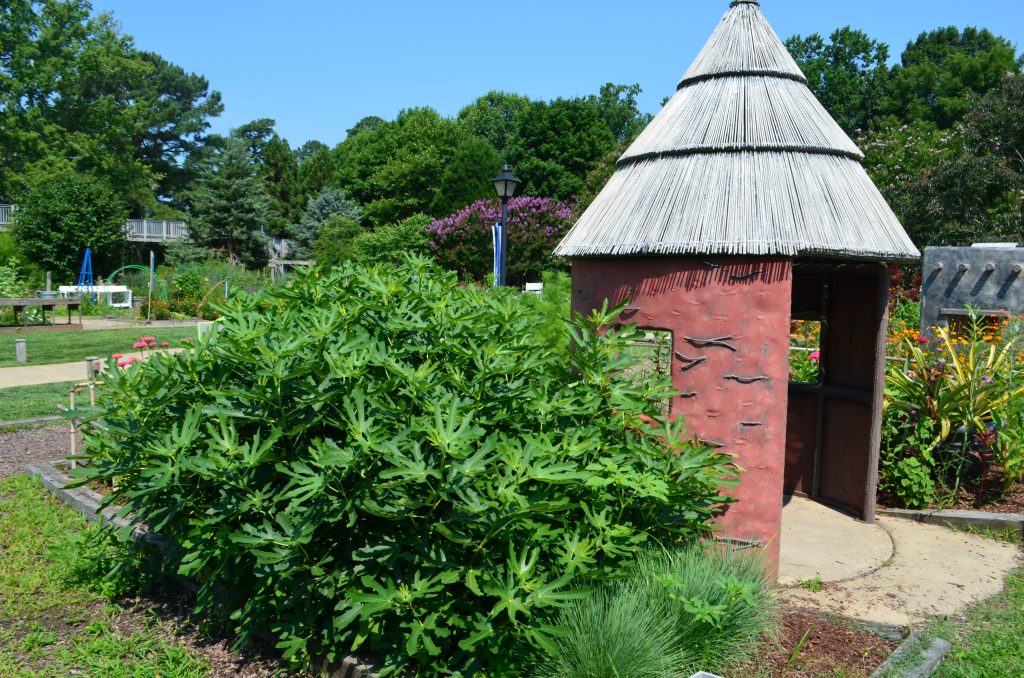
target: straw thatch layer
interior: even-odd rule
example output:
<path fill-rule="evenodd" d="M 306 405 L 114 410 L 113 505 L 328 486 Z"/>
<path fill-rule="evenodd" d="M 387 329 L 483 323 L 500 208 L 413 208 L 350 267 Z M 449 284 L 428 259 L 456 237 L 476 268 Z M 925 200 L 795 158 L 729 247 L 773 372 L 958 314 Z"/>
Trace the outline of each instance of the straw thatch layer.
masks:
<path fill-rule="evenodd" d="M 833 256 L 857 259 L 907 260 L 921 256 L 860 164 L 863 155 L 812 94 L 801 71 L 752 0 L 736 0 L 684 78 L 676 94 L 623 155 L 614 176 L 555 250 L 560 257 L 650 254 L 718 254 L 804 256 Z"/>
<path fill-rule="evenodd" d="M 731 7 L 710 39 L 679 83 L 680 88 L 696 80 L 739 74 L 770 74 L 806 83 L 806 78 L 782 42 L 762 14 L 758 5 L 753 3 L 737 3 Z"/>
<path fill-rule="evenodd" d="M 821 105 L 806 86 L 793 80 L 759 76 L 725 78 L 702 81 L 679 90 L 622 156 L 620 165 L 637 158 L 676 151 L 775 149 L 818 149 L 861 159 L 862 153 Z"/>
<path fill-rule="evenodd" d="M 897 260 L 920 256 L 897 219 L 858 162 L 844 157 L 818 154 L 771 152 L 743 152 L 669 157 L 640 161 L 620 168 L 555 251 L 558 256 L 705 254 L 806 256 L 812 255 Z M 633 186 L 644 186 L 643 191 L 631 190 Z"/>

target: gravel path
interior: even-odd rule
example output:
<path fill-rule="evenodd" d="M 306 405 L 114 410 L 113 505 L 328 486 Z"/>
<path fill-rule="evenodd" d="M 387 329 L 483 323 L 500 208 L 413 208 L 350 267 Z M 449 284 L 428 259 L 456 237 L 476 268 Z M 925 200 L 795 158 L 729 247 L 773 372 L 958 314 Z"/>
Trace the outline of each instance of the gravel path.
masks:
<path fill-rule="evenodd" d="M 36 463 L 64 459 L 70 451 L 70 426 L 65 423 L 53 425 L 47 425 L 14 429 L 0 429 L 0 479 L 23 472 L 26 466 Z"/>

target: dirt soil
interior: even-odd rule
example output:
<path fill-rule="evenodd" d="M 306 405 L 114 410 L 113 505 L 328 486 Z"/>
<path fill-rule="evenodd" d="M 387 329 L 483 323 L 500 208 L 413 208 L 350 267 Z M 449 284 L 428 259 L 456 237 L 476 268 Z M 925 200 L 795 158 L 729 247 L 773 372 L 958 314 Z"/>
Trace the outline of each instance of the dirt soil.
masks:
<path fill-rule="evenodd" d="M 757 661 L 757 668 L 750 671 L 750 675 L 769 676 L 773 678 L 817 678 L 839 676 L 846 678 L 867 677 L 885 661 L 899 645 L 868 631 L 852 622 L 817 611 L 787 605 L 782 610 L 780 639 Z"/>
<path fill-rule="evenodd" d="M 1003 483 L 1001 470 L 994 470 L 987 478 L 971 481 L 959 490 L 950 506 L 942 508 L 969 510 L 977 510 L 986 512 L 1006 514 L 1024 514 L 1024 485 L 1016 484 L 1004 495 L 1002 491 Z"/>
<path fill-rule="evenodd" d="M 66 457 L 70 450 L 70 425 L 66 423 L 60 424 L 12 429 L 0 429 L 0 479 L 23 472 L 26 466 L 33 464 L 62 459 Z"/>

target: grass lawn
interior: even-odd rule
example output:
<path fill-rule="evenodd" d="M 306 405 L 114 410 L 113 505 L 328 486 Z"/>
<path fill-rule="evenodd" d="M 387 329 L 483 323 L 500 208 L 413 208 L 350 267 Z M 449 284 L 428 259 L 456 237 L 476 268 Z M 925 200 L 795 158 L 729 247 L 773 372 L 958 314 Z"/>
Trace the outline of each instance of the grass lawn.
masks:
<path fill-rule="evenodd" d="M 1024 568 L 1012 574 L 1006 581 L 1006 590 L 997 596 L 973 610 L 964 624 L 943 622 L 936 625 L 935 635 L 941 635 L 951 641 L 953 645 L 935 675 L 944 678 L 1018 678 L 1024 675 Z"/>
<path fill-rule="evenodd" d="M 0 390 L 0 421 L 11 421 L 46 416 L 57 415 L 57 404 L 68 406 L 69 388 L 77 382 L 71 381 L 37 385 L 13 387 Z M 88 392 L 84 392 L 79 397 L 85 398 L 84 402 L 88 405 Z"/>
<path fill-rule="evenodd" d="M 113 353 L 132 351 L 131 345 L 143 336 L 154 336 L 158 342 L 168 341 L 172 347 L 180 347 L 182 337 L 196 337 L 196 326 L 179 327 L 135 328 L 80 331 L 58 331 L 31 333 L 7 333 L 0 335 L 0 368 L 22 365 L 15 361 L 15 338 L 25 338 L 29 365 L 36 365 L 79 361 L 89 356 L 108 357 Z"/>
<path fill-rule="evenodd" d="M 83 583 L 72 564 L 77 549 L 73 539 L 87 527 L 84 518 L 47 494 L 41 485 L 22 474 L 0 481 L 0 676 L 105 676 L 111 678 L 158 676 L 165 678 L 196 678 L 210 674 L 207 661 L 178 640 L 168 625 L 113 604 Z"/>

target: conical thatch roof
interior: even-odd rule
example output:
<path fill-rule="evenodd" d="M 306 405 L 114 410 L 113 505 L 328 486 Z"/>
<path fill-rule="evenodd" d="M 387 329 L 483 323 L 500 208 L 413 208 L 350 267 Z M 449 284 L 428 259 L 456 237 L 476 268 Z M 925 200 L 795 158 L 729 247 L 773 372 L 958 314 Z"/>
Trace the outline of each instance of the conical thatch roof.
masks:
<path fill-rule="evenodd" d="M 921 256 L 859 162 L 864 156 L 812 94 L 801 71 L 763 16 L 757 0 L 734 1 L 721 23 L 680 83 L 677 92 L 619 160 L 616 173 L 556 249 L 557 256 L 587 256 L 653 254 L 745 254 L 903 260 Z"/>

